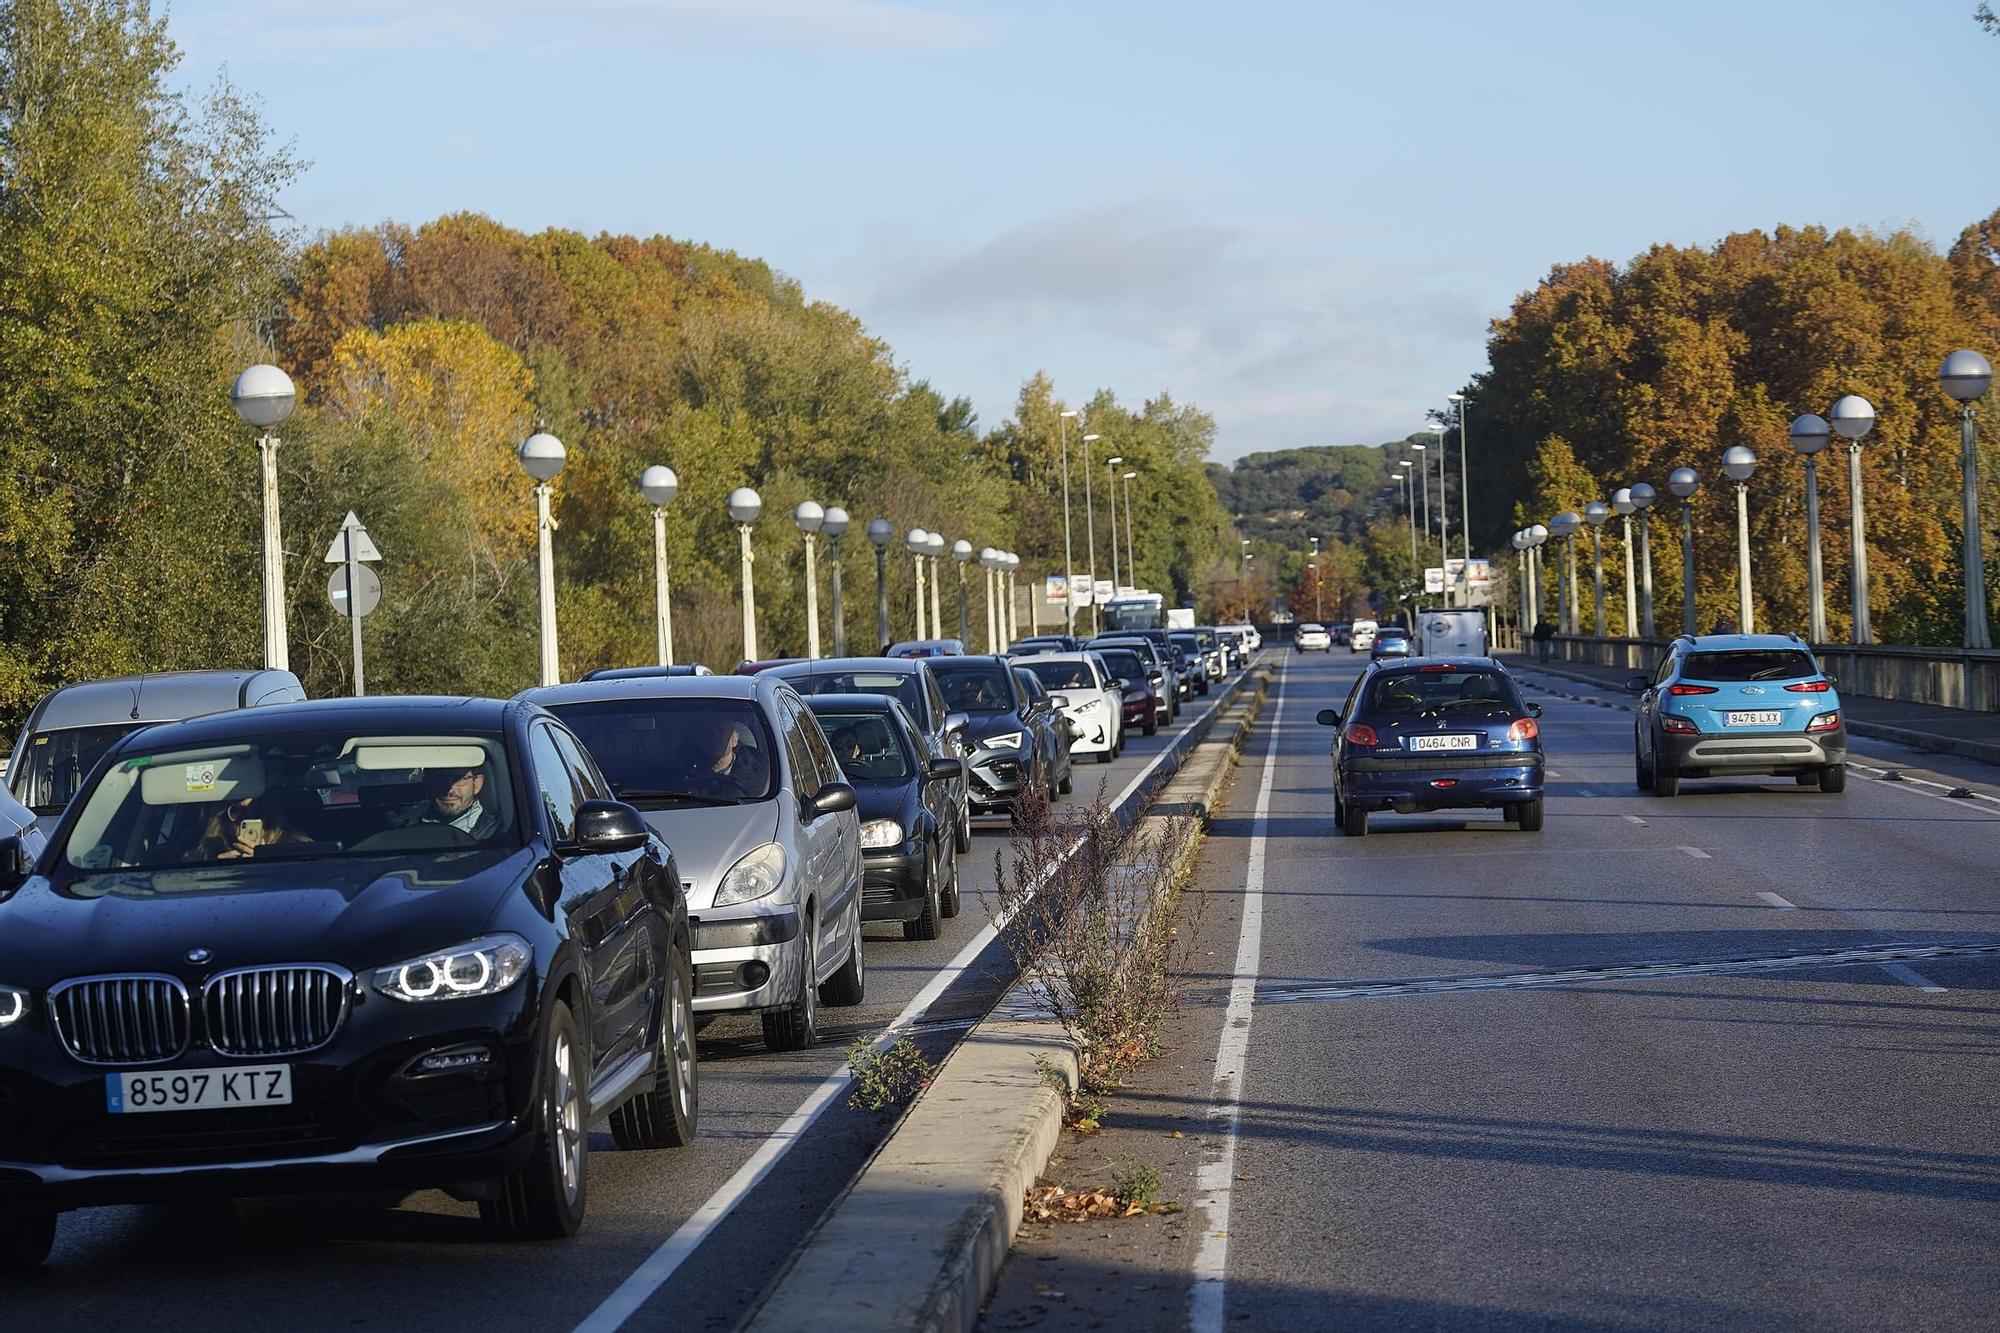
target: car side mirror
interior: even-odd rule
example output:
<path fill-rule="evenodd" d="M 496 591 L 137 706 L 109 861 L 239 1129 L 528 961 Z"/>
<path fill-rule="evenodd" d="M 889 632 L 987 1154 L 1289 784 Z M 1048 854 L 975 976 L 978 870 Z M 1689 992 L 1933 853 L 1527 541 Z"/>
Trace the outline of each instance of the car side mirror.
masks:
<path fill-rule="evenodd" d="M 1526 705 L 1526 710 L 1530 716 L 1538 718 L 1542 716 L 1543 712 L 1542 705 L 1531 702 Z"/>
<path fill-rule="evenodd" d="M 614 854 L 634 850 L 645 845 L 649 832 L 642 816 L 635 807 L 622 801 L 594 799 L 583 802 L 577 810 L 574 837 L 568 849 L 584 854 Z"/>
<path fill-rule="evenodd" d="M 19 887 L 32 872 L 34 856 L 23 837 L 17 834 L 0 841 L 0 893 L 9 892 Z"/>
<path fill-rule="evenodd" d="M 858 803 L 857 793 L 853 787 L 845 783 L 835 782 L 824 785 L 808 804 L 811 819 L 816 819 L 824 815 L 854 810 Z"/>
<path fill-rule="evenodd" d="M 963 763 L 960 759 L 947 757 L 933 760 L 925 767 L 926 776 L 933 780 L 954 780 L 963 775 Z"/>
<path fill-rule="evenodd" d="M 1071 705 L 1070 697 L 1065 693 L 1054 693 L 1049 696 L 1050 705 L 1057 709 L 1068 709 Z"/>
<path fill-rule="evenodd" d="M 1335 709 L 1328 708 L 1319 710 L 1316 715 L 1317 724 L 1324 726 L 1337 727 L 1341 722 L 1341 714 Z"/>
<path fill-rule="evenodd" d="M 1647 677 L 1640 675 L 1636 675 L 1625 681 L 1625 688 L 1631 693 L 1644 693 L 1649 687 L 1650 683 Z"/>
<path fill-rule="evenodd" d="M 965 729 L 969 724 L 969 716 L 963 712 L 951 712 L 945 718 L 945 731 L 947 735 L 957 733 Z"/>

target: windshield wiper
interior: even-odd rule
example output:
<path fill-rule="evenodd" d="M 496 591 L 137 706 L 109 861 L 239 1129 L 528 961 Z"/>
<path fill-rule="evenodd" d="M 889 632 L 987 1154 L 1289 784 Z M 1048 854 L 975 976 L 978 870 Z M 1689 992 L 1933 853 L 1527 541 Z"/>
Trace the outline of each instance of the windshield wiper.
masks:
<path fill-rule="evenodd" d="M 699 793 L 681 790 L 634 788 L 619 787 L 615 789 L 619 798 L 628 801 L 657 801 L 719 806 L 740 804 L 742 798 Z"/>
<path fill-rule="evenodd" d="M 1439 702 L 1429 711 L 1438 712 L 1453 708 L 1465 706 L 1480 706 L 1499 711 L 1504 709 L 1503 702 L 1495 700 L 1482 698 L 1460 698 Z"/>

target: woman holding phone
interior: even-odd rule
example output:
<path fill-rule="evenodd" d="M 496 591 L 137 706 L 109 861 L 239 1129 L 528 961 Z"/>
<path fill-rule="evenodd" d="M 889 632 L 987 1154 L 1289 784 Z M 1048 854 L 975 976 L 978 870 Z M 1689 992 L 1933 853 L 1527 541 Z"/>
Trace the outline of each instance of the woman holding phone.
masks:
<path fill-rule="evenodd" d="M 266 808 L 266 803 L 254 798 L 246 798 L 230 803 L 210 819 L 192 859 L 200 861 L 244 858 L 254 856 L 258 847 L 281 842 L 299 842 L 307 839 L 282 827 L 273 810 Z"/>

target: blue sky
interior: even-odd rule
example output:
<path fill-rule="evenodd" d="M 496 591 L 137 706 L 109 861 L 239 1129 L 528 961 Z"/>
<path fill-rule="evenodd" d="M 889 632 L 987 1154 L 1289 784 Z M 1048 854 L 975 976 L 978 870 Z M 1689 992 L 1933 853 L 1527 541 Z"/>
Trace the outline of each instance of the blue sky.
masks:
<path fill-rule="evenodd" d="M 310 229 L 476 209 L 517 227 L 668 233 L 761 257 L 862 318 L 916 375 L 974 400 L 987 427 L 1006 418 L 1022 378 L 1042 368 L 1072 401 L 1107 386 L 1132 403 L 1163 390 L 1215 413 L 1221 459 L 1257 449 L 1399 438 L 1484 362 L 1485 325 L 1554 264 L 1592 254 L 1623 261 L 1655 241 L 1705 245 L 1731 231 L 1786 223 L 1916 229 L 1941 246 L 1999 204 L 2000 41 L 1971 22 L 1972 0 L 1745 0 L 1662 5 L 1518 3 L 1356 4 L 855 0 L 180 0 L 171 17 L 195 85 L 223 68 L 314 165 L 284 203 Z"/>

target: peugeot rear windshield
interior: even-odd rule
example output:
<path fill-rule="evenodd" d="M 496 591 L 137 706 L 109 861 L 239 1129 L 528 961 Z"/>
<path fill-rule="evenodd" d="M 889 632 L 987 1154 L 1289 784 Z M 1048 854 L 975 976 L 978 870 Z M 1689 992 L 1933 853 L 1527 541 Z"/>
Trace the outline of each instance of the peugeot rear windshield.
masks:
<path fill-rule="evenodd" d="M 1819 674 L 1810 654 L 1801 650 L 1771 649 L 1767 650 L 1702 651 L 1689 653 L 1681 675 L 1683 679 L 1723 683 L 1780 680 L 1814 677 Z"/>
<path fill-rule="evenodd" d="M 1358 715 L 1369 718 L 1486 711 L 1520 712 L 1518 698 L 1510 679 L 1498 672 L 1481 668 L 1445 669 L 1429 668 L 1381 673 L 1373 682 Z"/>

